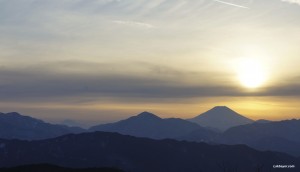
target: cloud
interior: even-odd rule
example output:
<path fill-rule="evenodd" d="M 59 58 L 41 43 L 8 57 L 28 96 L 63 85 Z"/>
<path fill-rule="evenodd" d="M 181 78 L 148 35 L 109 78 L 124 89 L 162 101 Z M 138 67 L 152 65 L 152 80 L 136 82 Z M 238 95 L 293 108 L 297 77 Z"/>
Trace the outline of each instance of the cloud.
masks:
<path fill-rule="evenodd" d="M 0 74 L 1 100 L 14 99 L 28 99 L 53 97 L 90 96 L 126 97 L 189 98 L 205 96 L 244 96 L 248 94 L 234 86 L 223 85 L 229 81 L 223 78 L 224 74 L 216 73 L 191 72 L 186 69 L 180 70 L 169 68 L 163 65 L 191 66 L 191 68 L 211 71 L 219 67 L 205 65 L 217 62 L 216 57 L 223 57 L 223 53 L 204 50 L 200 47 L 213 45 L 219 48 L 221 44 L 228 45 L 236 49 L 240 43 L 234 39 L 247 35 L 252 38 L 253 31 L 258 32 L 263 30 L 262 34 L 254 35 L 262 39 L 267 31 L 271 39 L 271 43 L 280 35 L 285 35 L 288 41 L 276 41 L 280 42 L 291 42 L 295 37 L 271 31 L 279 27 L 252 27 L 268 25 L 272 18 L 276 21 L 276 26 L 286 26 L 279 22 L 283 13 L 291 14 L 283 10 L 276 13 L 265 14 L 265 8 L 258 8 L 251 10 L 237 10 L 233 8 L 224 8 L 209 0 L 201 1 L 161 0 L 145 1 L 95 0 L 91 1 L 81 0 L 72 1 L 68 0 L 60 1 L 54 0 L 37 1 L 33 0 L 23 1 L 11 0 L 1 2 L 0 9 L 0 29 L 1 33 L 0 48 L 2 53 L 0 60 L 3 65 L 10 65 L 4 61 L 12 60 L 15 68 L 9 69 L 2 69 Z M 51 58 L 55 60 L 60 59 L 89 59 L 92 63 L 76 62 L 63 62 L 34 65 L 27 68 L 22 67 L 26 64 Z M 98 64 L 99 61 L 112 61 L 146 59 L 150 61 L 161 65 L 117 63 Z M 265 95 L 290 95 L 298 92 L 296 88 L 293 92 L 284 89 L 287 87 L 276 87 L 264 91 Z M 242 8 L 246 7 L 225 1 L 215 0 L 220 3 Z M 132 27 L 149 28 L 158 28 L 148 33 L 146 29 L 133 30 Z M 266 2 L 255 2 L 258 6 Z M 297 19 L 295 15 L 286 18 Z M 220 76 L 220 80 L 210 78 Z M 230 40 L 237 43 L 231 45 Z M 117 25 L 122 25 L 130 27 L 121 27 Z M 243 27 L 239 29 L 236 24 Z M 297 39 L 293 45 L 297 45 Z M 284 0 L 288 2 L 299 2 Z M 262 92 L 256 95 L 261 96 Z M 224 57 L 224 62 L 228 59 Z"/>
<path fill-rule="evenodd" d="M 228 5 L 241 8 L 248 9 L 250 8 L 248 7 L 236 4 L 223 1 L 218 0 L 214 0 L 214 1 Z"/>
<path fill-rule="evenodd" d="M 284 2 L 293 3 L 291 4 L 296 4 L 300 5 L 300 0 L 281 0 Z"/>
<path fill-rule="evenodd" d="M 285 97 L 289 96 L 291 97 L 295 97 L 300 96 L 300 83 L 291 83 L 287 84 L 284 84 L 270 87 L 265 89 L 262 93 L 258 94 L 260 96 L 272 96 Z"/>
<path fill-rule="evenodd" d="M 122 25 L 134 26 L 138 27 L 149 28 L 149 29 L 151 28 L 155 28 L 155 26 L 151 24 L 142 22 L 132 21 L 115 20 L 114 20 L 113 23 L 121 24 Z"/>
<path fill-rule="evenodd" d="M 176 69 L 160 65 L 136 62 L 125 63 L 105 64 L 106 63 L 98 64 L 76 61 L 78 62 L 53 63 L 16 69 L 0 69 L 0 102 L 28 102 L 32 101 L 45 102 L 53 100 L 72 100 L 84 101 L 113 100 L 116 102 L 145 102 L 154 100 L 158 103 L 166 100 L 173 101 L 188 101 L 192 99 L 215 97 L 244 97 L 251 96 L 255 97 L 276 96 L 300 96 L 300 86 L 296 83 L 292 83 L 288 85 L 279 85 L 263 89 L 256 92 L 248 92 L 239 87 L 220 81 L 218 77 L 223 78 L 227 76 L 220 73 L 212 73 L 190 72 Z M 91 69 L 86 73 L 80 71 Z M 195 78 L 198 78 L 199 82 L 195 82 Z"/>
<path fill-rule="evenodd" d="M 69 62 L 60 64 L 56 63 L 44 65 L 40 64 L 36 67 L 33 66 L 25 68 L 13 69 L 1 69 L 0 74 L 0 87 L 1 101 L 13 101 L 36 100 L 47 101 L 48 99 L 59 98 L 81 97 L 82 100 L 85 97 L 91 97 L 96 99 L 100 97 L 106 97 L 116 99 L 128 99 L 129 102 L 137 99 L 158 98 L 156 99 L 175 98 L 193 98 L 201 96 L 223 96 L 235 94 L 235 88 L 222 85 L 217 85 L 213 86 L 208 83 L 204 83 L 212 76 L 207 76 L 207 74 L 195 73 L 173 69 L 169 67 L 165 66 L 151 64 L 141 63 L 111 64 L 93 64 L 76 62 L 72 63 Z M 194 76 L 202 80 L 203 83 L 194 83 L 190 81 Z M 89 69 L 87 73 L 81 71 Z M 137 66 L 135 69 L 131 66 Z"/>

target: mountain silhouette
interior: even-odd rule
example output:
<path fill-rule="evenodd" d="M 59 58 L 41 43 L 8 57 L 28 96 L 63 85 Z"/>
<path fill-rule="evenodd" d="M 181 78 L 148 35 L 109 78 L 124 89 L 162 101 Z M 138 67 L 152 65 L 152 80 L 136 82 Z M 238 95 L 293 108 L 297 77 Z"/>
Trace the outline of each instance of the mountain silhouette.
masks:
<path fill-rule="evenodd" d="M 227 144 L 245 144 L 257 149 L 262 150 L 268 150 L 284 152 L 291 154 L 291 155 L 300 156 L 300 120 L 294 120 L 289 120 L 272 122 L 262 123 L 254 123 L 246 125 L 238 126 L 229 129 L 222 134 L 216 141 L 217 142 Z"/>
<path fill-rule="evenodd" d="M 220 131 L 224 131 L 229 128 L 240 125 L 248 124 L 254 122 L 254 121 L 241 115 L 236 112 L 225 106 L 216 106 L 210 110 L 200 115 L 190 119 L 188 119 L 189 121 L 194 122 L 204 127 L 214 128 L 220 130 Z"/>
<path fill-rule="evenodd" d="M 273 121 L 262 119 L 258 119 L 260 120 L 256 120 L 255 123 L 268 123 L 273 122 Z"/>
<path fill-rule="evenodd" d="M 47 123 L 44 122 L 44 121 L 27 116 L 20 115 L 20 114 L 16 112 L 13 112 L 9 113 L 0 113 L 0 138 L 11 139 L 26 139 L 24 140 L 42 139 L 51 138 L 63 135 L 70 133 L 76 133 L 83 132 L 84 130 L 78 127 L 69 127 L 62 125 L 58 125 Z"/>
<path fill-rule="evenodd" d="M 90 131 L 101 131 L 116 132 L 122 134 L 140 137 L 144 137 L 156 139 L 173 138 L 180 138 L 184 136 L 193 131 L 198 130 L 202 131 L 203 135 L 198 137 L 204 140 L 209 139 L 215 133 L 196 124 L 182 119 L 174 118 L 163 119 L 151 113 L 147 112 L 144 112 L 137 115 L 121 121 L 114 123 L 99 125 L 90 128 Z"/>
<path fill-rule="evenodd" d="M 0 139 L 0 167 L 10 167 L 31 164 L 51 164 L 66 167 L 78 168 L 101 167 L 113 167 L 133 172 L 182 172 L 186 171 L 191 172 L 223 172 L 227 169 L 233 169 L 229 171 L 253 172 L 257 167 L 263 165 L 265 171 L 272 170 L 274 164 L 291 164 L 296 165 L 296 167 L 300 166 L 300 160 L 286 154 L 273 152 L 264 152 L 258 151 L 243 145 L 225 146 L 227 145 L 210 145 L 205 143 L 201 143 L 171 140 L 155 140 L 144 138 L 138 138 L 131 136 L 126 136 L 115 133 L 97 132 L 91 133 L 71 134 L 51 139 L 32 141 L 10 140 Z M 300 169 L 294 168 L 287 171 L 296 171 Z"/>
<path fill-rule="evenodd" d="M 48 164 L 35 164 L 31 165 L 27 165 L 14 167 L 8 168 L 0 168 L 0 171 L 3 172 L 122 172 L 124 171 L 116 169 L 110 168 L 87 168 L 79 169 L 62 167 L 54 165 Z"/>

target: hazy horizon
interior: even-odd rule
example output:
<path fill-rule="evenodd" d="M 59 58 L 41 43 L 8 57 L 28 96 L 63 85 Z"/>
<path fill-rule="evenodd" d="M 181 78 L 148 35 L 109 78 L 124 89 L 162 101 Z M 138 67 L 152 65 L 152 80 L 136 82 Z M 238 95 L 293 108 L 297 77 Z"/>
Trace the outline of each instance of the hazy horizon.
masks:
<path fill-rule="evenodd" d="M 197 117 L 207 112 L 212 110 L 217 107 L 224 107 L 228 108 L 242 116 L 254 121 L 259 120 L 281 121 L 294 119 L 296 118 L 291 118 L 279 119 L 275 120 L 263 118 L 253 119 L 244 114 L 242 114 L 234 109 L 231 108 L 227 106 L 224 106 L 218 105 L 205 110 L 196 114 L 183 118 L 182 115 L 164 115 L 155 113 L 151 111 L 143 111 L 137 112 L 134 114 L 123 114 L 120 116 L 110 120 L 101 119 L 101 116 L 92 120 L 82 119 L 63 118 L 59 119 L 53 119 L 46 116 L 41 118 L 40 119 L 44 121 L 45 122 L 55 124 L 61 124 L 71 126 L 76 126 L 85 128 L 89 128 L 93 126 L 101 124 L 105 124 L 117 122 L 123 120 L 128 119 L 131 117 L 139 115 L 145 112 L 154 114 L 155 115 L 163 119 L 174 118 L 180 118 L 186 120 Z M 31 114 L 25 114 L 21 112 L 16 112 L 22 115 L 39 118 Z M 13 112 L 1 112 L 4 113 L 15 113 Z M 222 115 L 229 115 L 226 113 Z"/>
<path fill-rule="evenodd" d="M 300 118 L 300 50 L 300 1 L 292 0 L 232 0 L 228 1 L 210 0 L 154 0 L 150 1 L 142 0 L 42 0 L 0 0 L 0 112 L 14 111 L 51 121 L 61 121 L 69 118 L 76 121 L 105 122 L 116 121 L 146 111 L 150 111 L 164 118 L 170 117 L 187 118 L 193 117 L 218 105 L 227 106 L 251 119 L 281 120 L 285 119 Z"/>

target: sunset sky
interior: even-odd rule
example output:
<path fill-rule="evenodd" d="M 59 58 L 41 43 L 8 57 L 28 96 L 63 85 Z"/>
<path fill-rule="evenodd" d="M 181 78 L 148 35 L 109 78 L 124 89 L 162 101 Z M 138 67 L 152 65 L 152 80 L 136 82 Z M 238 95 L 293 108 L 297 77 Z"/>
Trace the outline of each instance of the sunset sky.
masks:
<path fill-rule="evenodd" d="M 217 105 L 225 105 L 252 119 L 269 119 L 274 120 L 296 118 L 300 118 L 300 0 L 165 0 L 0 0 L 0 111 L 5 112 L 15 111 L 50 121 L 61 121 L 65 119 L 72 119 L 87 123 L 107 122 L 125 118 L 143 111 L 150 111 L 162 117 L 172 117 L 189 118 L 197 115 Z"/>

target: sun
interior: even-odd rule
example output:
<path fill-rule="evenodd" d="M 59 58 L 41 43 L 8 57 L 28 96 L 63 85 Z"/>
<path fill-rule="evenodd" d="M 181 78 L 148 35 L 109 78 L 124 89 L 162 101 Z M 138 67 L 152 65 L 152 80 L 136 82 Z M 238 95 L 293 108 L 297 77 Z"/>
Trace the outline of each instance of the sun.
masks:
<path fill-rule="evenodd" d="M 241 59 L 238 65 L 238 71 L 237 69 L 238 78 L 240 82 L 244 87 L 251 88 L 257 88 L 263 85 L 266 80 L 266 72 L 263 65 L 262 64 L 259 60 L 252 58 L 247 58 L 245 59 Z"/>

